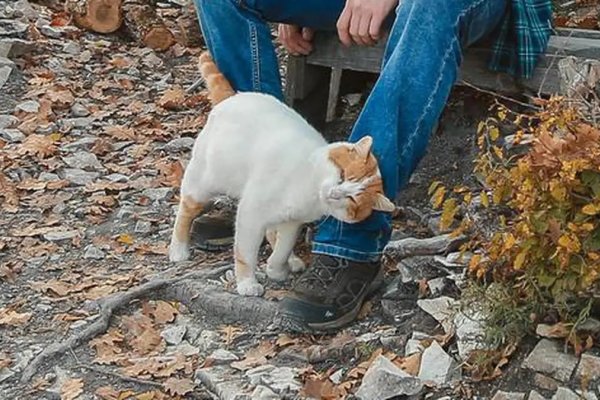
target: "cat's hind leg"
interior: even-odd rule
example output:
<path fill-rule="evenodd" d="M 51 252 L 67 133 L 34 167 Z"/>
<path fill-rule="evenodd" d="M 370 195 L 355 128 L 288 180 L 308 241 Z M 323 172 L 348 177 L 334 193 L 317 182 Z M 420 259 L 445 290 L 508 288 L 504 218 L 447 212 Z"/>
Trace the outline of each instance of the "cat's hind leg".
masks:
<path fill-rule="evenodd" d="M 240 295 L 249 296 L 261 296 L 264 292 L 264 287 L 256 280 L 255 271 L 257 266 L 259 249 L 265 235 L 265 225 L 260 216 L 262 214 L 257 212 L 243 200 L 239 203 L 236 224 L 234 254 L 235 262 L 235 273 L 237 284 L 237 290 Z"/>
<path fill-rule="evenodd" d="M 266 274 L 269 278 L 276 281 L 285 281 L 289 276 L 290 269 L 294 272 L 304 269 L 304 264 L 301 259 L 294 254 L 293 250 L 301 225 L 297 223 L 290 222 L 278 225 L 275 229 L 268 230 L 266 237 L 273 251 L 267 262 Z"/>

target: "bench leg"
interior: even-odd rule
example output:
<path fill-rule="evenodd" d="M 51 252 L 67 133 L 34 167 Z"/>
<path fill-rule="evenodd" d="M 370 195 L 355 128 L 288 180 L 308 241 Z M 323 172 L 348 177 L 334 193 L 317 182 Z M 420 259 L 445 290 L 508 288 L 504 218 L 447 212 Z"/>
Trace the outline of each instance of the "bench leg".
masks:
<path fill-rule="evenodd" d="M 287 104 L 291 107 L 295 109 L 314 126 L 318 129 L 324 121 L 326 116 L 328 82 L 330 69 L 329 68 L 308 64 L 305 57 L 288 56 L 285 87 L 285 99 Z"/>
<path fill-rule="evenodd" d="M 326 118 L 326 122 L 331 122 L 335 117 L 337 102 L 340 90 L 342 74 L 343 71 L 341 67 L 332 67 L 331 72 L 329 90 L 327 108 Z"/>

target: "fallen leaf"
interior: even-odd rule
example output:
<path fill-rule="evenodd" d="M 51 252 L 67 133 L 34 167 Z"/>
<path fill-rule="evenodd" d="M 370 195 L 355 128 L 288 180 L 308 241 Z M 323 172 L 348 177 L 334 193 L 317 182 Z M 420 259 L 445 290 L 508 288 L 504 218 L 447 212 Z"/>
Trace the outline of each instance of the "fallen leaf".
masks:
<path fill-rule="evenodd" d="M 394 363 L 400 368 L 407 373 L 413 376 L 417 376 L 418 375 L 421 362 L 421 358 L 422 354 L 418 352 L 405 357 L 394 360 Z"/>
<path fill-rule="evenodd" d="M 83 391 L 83 385 L 84 387 L 83 379 L 69 379 L 63 383 L 60 389 L 60 395 L 61 400 L 73 400 L 77 398 Z"/>
<path fill-rule="evenodd" d="M 134 238 L 129 234 L 120 234 L 117 239 L 118 242 L 124 244 L 128 245 L 132 245 L 134 242 Z"/>
<path fill-rule="evenodd" d="M 121 392 L 115 389 L 110 386 L 103 386 L 96 389 L 95 394 L 104 400 L 120 400 L 119 397 Z"/>
<path fill-rule="evenodd" d="M 160 324 L 163 324 L 174 321 L 175 317 L 179 314 L 178 310 L 169 303 L 165 301 L 160 300 L 156 302 L 156 306 L 152 312 L 156 322 Z"/>
<path fill-rule="evenodd" d="M 0 309 L 0 325 L 6 325 L 15 327 L 16 326 L 20 326 L 26 324 L 31 318 L 33 313 L 19 313 L 13 310 L 11 310 L 5 307 L 5 308 Z"/>
<path fill-rule="evenodd" d="M 166 90 L 162 97 L 157 101 L 158 105 L 166 109 L 176 109 L 181 108 L 185 100 L 185 91 L 180 87 L 174 87 L 176 88 Z"/>
<path fill-rule="evenodd" d="M 46 158 L 50 156 L 55 154 L 58 150 L 51 138 L 47 136 L 36 134 L 32 134 L 27 137 L 22 143 L 16 152 L 21 155 L 28 155 L 37 156 L 41 158 Z"/>
<path fill-rule="evenodd" d="M 184 378 L 182 379 L 171 377 L 164 382 L 164 387 L 167 392 L 173 395 L 183 396 L 193 391 L 195 386 L 195 385 L 190 379 Z"/>

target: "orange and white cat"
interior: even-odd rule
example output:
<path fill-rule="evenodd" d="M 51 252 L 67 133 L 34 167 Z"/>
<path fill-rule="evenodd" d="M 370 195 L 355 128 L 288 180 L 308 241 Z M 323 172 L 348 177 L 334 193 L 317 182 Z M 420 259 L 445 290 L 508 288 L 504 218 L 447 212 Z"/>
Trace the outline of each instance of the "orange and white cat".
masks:
<path fill-rule="evenodd" d="M 382 183 L 376 159 L 371 153 L 372 139 L 368 136 L 355 143 L 341 142 L 330 144 L 296 112 L 272 96 L 258 93 L 235 93 L 227 80 L 219 71 L 207 52 L 200 57 L 200 69 L 209 89 L 209 96 L 214 106 L 203 129 L 196 140 L 181 186 L 181 197 L 169 250 L 170 261 L 182 261 L 189 258 L 189 243 L 191 222 L 214 196 L 225 194 L 239 199 L 236 221 L 234 250 L 237 290 L 240 295 L 261 296 L 264 287 L 256 280 L 255 273 L 259 248 L 266 234 L 273 250 L 267 262 L 267 277 L 276 280 L 285 280 L 291 271 L 296 272 L 304 269 L 304 263 L 293 254 L 293 247 L 302 224 L 328 215 L 349 223 L 361 222 L 375 210 L 393 212 L 394 204 L 383 195 Z"/>

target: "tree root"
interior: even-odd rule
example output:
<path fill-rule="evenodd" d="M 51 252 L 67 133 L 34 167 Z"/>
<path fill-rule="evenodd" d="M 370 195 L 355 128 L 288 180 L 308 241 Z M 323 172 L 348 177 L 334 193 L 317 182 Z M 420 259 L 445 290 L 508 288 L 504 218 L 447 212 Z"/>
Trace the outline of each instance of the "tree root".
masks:
<path fill-rule="evenodd" d="M 96 336 L 105 332 L 108 328 L 112 316 L 115 311 L 120 308 L 127 305 L 130 301 L 141 297 L 151 292 L 173 284 L 186 279 L 204 279 L 219 275 L 231 268 L 230 264 L 222 262 L 206 266 L 202 271 L 196 271 L 188 273 L 178 277 L 165 278 L 176 271 L 170 270 L 163 273 L 143 284 L 129 289 L 127 291 L 115 293 L 98 300 L 100 310 L 98 319 L 84 330 L 73 334 L 64 340 L 55 342 L 50 345 L 43 351 L 35 357 L 32 361 L 24 370 L 20 380 L 22 384 L 29 382 L 35 374 L 42 363 L 73 348 L 74 348 Z"/>

